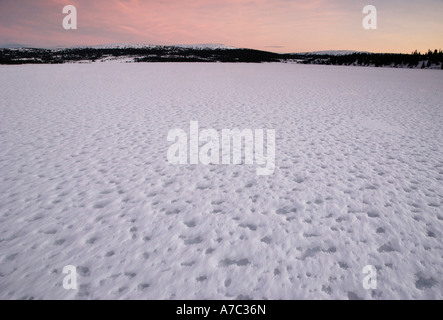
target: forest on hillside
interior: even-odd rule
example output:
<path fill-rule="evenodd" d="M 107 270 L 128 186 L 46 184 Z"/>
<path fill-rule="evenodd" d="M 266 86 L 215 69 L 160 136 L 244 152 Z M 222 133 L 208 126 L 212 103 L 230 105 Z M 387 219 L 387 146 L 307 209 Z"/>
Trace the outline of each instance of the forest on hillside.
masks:
<path fill-rule="evenodd" d="M 138 47 L 94 48 L 83 47 L 79 48 L 55 49 L 28 48 L 10 49 L 0 49 L 0 64 L 55 64 L 85 62 L 92 62 L 112 60 L 127 59 L 127 62 L 229 62 L 234 63 L 293 62 L 308 64 L 359 66 L 412 68 L 443 69 L 443 50 L 429 50 L 425 54 L 415 51 L 410 54 L 368 53 L 357 52 L 343 55 L 307 53 L 301 54 L 283 54 L 251 49 L 200 48 L 192 48 L 169 46 L 155 46 L 153 47 Z"/>

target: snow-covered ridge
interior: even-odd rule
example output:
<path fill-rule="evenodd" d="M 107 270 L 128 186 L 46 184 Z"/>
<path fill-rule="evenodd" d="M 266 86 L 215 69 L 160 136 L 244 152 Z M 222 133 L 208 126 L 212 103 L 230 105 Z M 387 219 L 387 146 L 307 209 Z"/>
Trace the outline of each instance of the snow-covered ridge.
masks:
<path fill-rule="evenodd" d="M 185 44 L 183 45 L 173 45 L 173 47 L 187 48 L 192 49 L 238 49 L 235 47 L 229 46 L 222 44 Z"/>
<path fill-rule="evenodd" d="M 235 47 L 229 46 L 222 44 L 192 44 L 170 45 L 166 45 L 146 44 L 102 44 L 104 45 L 88 46 L 81 46 L 81 48 L 85 47 L 86 48 L 102 49 L 125 48 L 149 48 L 170 47 L 176 47 L 190 49 L 236 49 Z"/>
<path fill-rule="evenodd" d="M 356 53 L 365 53 L 369 54 L 370 52 L 363 51 L 349 50 L 325 50 L 323 51 L 302 52 L 297 54 L 310 55 L 328 55 L 335 56 L 348 55 Z"/>
<path fill-rule="evenodd" d="M 143 48 L 158 48 L 171 47 L 191 49 L 238 49 L 235 47 L 222 44 L 175 44 L 166 45 L 152 44 L 134 44 L 114 43 L 112 44 L 89 45 L 69 46 L 57 46 L 47 47 L 27 45 L 17 44 L 6 44 L 0 45 L 0 49 L 10 49 L 23 50 L 31 48 L 38 48 L 56 50 L 60 50 L 78 48 L 106 49 L 110 49 Z"/>

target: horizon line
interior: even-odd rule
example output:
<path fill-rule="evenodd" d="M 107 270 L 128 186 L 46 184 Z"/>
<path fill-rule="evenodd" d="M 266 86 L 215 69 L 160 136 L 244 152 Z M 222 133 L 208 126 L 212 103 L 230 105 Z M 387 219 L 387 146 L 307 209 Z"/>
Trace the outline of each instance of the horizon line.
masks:
<path fill-rule="evenodd" d="M 46 49 L 50 50 L 57 49 L 84 48 L 91 48 L 103 46 L 109 46 L 109 49 L 118 47 L 119 46 L 138 46 L 142 48 L 145 47 L 183 47 L 202 46 L 200 47 L 209 46 L 206 48 L 211 49 L 210 46 L 217 46 L 233 49 L 245 49 L 254 50 L 279 54 L 298 54 L 321 53 L 327 54 L 327 52 L 365 53 L 372 54 L 411 54 L 415 52 L 373 52 L 365 50 L 337 49 L 314 50 L 310 51 L 277 52 L 273 51 L 246 47 L 239 47 L 217 43 L 203 43 L 181 44 L 165 44 L 131 43 L 107 43 L 91 45 L 67 45 L 45 46 L 28 45 L 16 43 L 6 43 L 4 44 L 0 44 L 0 49 Z M 425 54 L 429 51 L 422 52 L 417 49 L 415 50 L 419 53 Z M 433 49 L 429 48 L 430 51 L 438 50 L 437 48 Z M 267 46 L 270 48 L 275 46 Z M 96 49 L 102 49 L 101 47 Z"/>

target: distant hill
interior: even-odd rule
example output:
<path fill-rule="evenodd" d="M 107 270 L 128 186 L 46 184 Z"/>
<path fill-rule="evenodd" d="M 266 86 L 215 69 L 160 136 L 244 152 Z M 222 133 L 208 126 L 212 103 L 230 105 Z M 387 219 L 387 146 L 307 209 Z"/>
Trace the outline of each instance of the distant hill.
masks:
<path fill-rule="evenodd" d="M 0 64 L 49 64 L 72 63 L 83 63 L 117 61 L 130 63 L 149 62 L 207 62 L 256 63 L 271 62 L 355 66 L 382 67 L 436 69 L 443 69 L 443 54 L 441 50 L 429 51 L 423 54 L 416 52 L 412 54 L 388 54 L 361 52 L 347 50 L 329 51 L 320 51 L 304 53 L 281 54 L 272 52 L 250 49 L 237 48 L 216 44 L 184 45 L 169 46 L 149 45 L 136 45 L 115 44 L 90 47 L 60 48 L 45 49 L 41 48 L 28 48 L 17 45 L 13 45 L 6 49 L 0 49 Z"/>
<path fill-rule="evenodd" d="M 233 48 L 220 45 L 188 45 L 168 46 L 146 45 L 114 45 L 109 47 L 105 46 L 55 49 L 19 48 L 0 49 L 0 64 L 27 64 L 31 63 L 38 64 L 44 63 L 49 64 L 57 63 L 94 62 L 99 62 L 115 60 L 121 60 L 125 62 L 249 62 L 253 63 L 268 62 L 280 62 L 284 57 L 277 53 L 250 49 Z"/>
<path fill-rule="evenodd" d="M 325 55 L 336 56 L 347 55 L 357 53 L 362 53 L 369 54 L 370 52 L 361 51 L 349 50 L 325 50 L 323 51 L 319 51 L 305 52 L 299 53 L 297 54 L 306 55 Z"/>
<path fill-rule="evenodd" d="M 357 52 L 344 54 L 333 54 L 327 53 L 323 54 L 319 53 L 311 53 L 303 54 L 304 58 L 298 62 L 305 64 L 339 65 L 350 66 L 379 67 L 426 69 L 443 69 L 443 52 L 440 50 L 429 51 L 423 54 L 416 52 L 409 54 L 376 53 Z"/>
<path fill-rule="evenodd" d="M 126 48 L 153 48 L 170 47 L 174 47 L 192 49 L 237 49 L 234 47 L 232 47 L 221 44 L 191 44 L 171 45 L 165 46 L 161 45 L 147 44 L 102 44 L 104 45 L 89 46 L 89 48 L 99 49 Z M 88 48 L 88 46 L 84 46 L 83 48 Z"/>
<path fill-rule="evenodd" d="M 0 44 L 0 48 L 10 49 L 17 48 L 21 48 L 26 47 L 26 45 L 13 43 L 11 44 Z"/>

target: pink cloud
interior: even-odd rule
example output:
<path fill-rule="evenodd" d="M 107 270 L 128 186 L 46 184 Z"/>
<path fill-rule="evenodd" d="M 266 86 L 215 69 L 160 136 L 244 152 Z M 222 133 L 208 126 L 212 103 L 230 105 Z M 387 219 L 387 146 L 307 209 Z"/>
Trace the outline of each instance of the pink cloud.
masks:
<path fill-rule="evenodd" d="M 167 44 L 202 43 L 223 43 L 236 46 L 264 49 L 270 46 L 278 46 L 278 51 L 296 51 L 330 49 L 353 49 L 370 50 L 389 46 L 395 36 L 398 41 L 410 41 L 411 35 L 400 30 L 391 35 L 388 30 L 381 30 L 374 34 L 365 33 L 361 27 L 363 1 L 352 1 L 304 0 L 300 1 L 282 0 L 143 0 L 38 0 L 34 1 L 4 0 L 0 4 L 0 43 L 11 42 L 45 46 L 62 45 L 91 45 L 105 43 L 134 43 Z M 78 30 L 63 30 L 62 25 L 62 7 L 68 4 L 76 5 L 78 13 Z M 381 4 L 381 8 L 386 9 L 384 13 L 386 21 L 400 21 L 395 16 L 395 10 Z M 435 41 L 437 28 L 443 29 L 441 22 L 432 20 L 435 25 L 428 33 L 434 35 L 427 42 Z M 421 19 L 426 20 L 425 14 L 435 10 L 422 5 Z M 420 34 L 414 36 L 419 39 Z"/>

